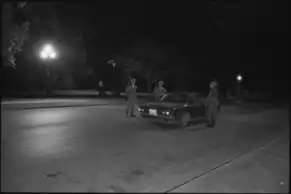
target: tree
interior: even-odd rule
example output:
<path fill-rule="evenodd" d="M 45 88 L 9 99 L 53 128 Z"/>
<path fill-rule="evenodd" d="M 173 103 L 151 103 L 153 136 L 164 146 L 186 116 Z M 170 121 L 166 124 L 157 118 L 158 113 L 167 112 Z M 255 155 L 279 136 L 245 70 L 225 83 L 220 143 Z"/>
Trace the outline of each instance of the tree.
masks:
<path fill-rule="evenodd" d="M 5 2 L 2 6 L 2 34 L 1 38 L 2 44 L 2 61 L 5 67 L 6 65 L 11 66 L 15 68 L 16 64 L 15 63 L 15 56 L 17 53 L 22 51 L 22 47 L 24 43 L 28 38 L 29 36 L 29 32 L 30 22 L 26 20 L 26 19 L 22 17 L 22 12 L 24 8 L 25 10 L 26 4 L 25 2 L 12 3 L 10 2 Z"/>
<path fill-rule="evenodd" d="M 56 43 L 58 48 L 62 50 L 59 59 L 53 62 L 59 64 L 51 66 L 53 74 L 51 78 L 55 77 L 59 77 L 66 74 L 75 75 L 91 75 L 86 65 L 87 58 L 86 45 L 86 41 L 83 37 L 87 37 L 87 31 L 84 31 L 84 18 L 79 14 L 72 14 L 81 9 L 80 6 L 68 5 L 56 2 L 31 2 L 27 4 L 7 3 L 3 4 L 2 9 L 2 58 L 3 64 L 14 67 L 17 67 L 15 61 L 21 58 L 27 60 L 33 55 L 31 55 L 33 48 L 37 52 L 38 47 L 48 39 Z M 35 64 L 40 64 L 40 62 L 35 63 L 24 63 L 24 66 L 17 64 L 18 68 L 18 73 L 25 74 L 32 75 L 36 72 L 40 72 L 44 66 L 43 64 L 39 65 L 40 69 L 35 69 Z M 72 17 L 59 17 L 69 12 Z M 18 55 L 18 53 L 22 50 L 26 51 Z M 25 44 L 28 37 L 30 41 Z M 27 76 L 27 81 L 32 76 Z M 66 9 L 66 13 L 62 11 Z"/>
<path fill-rule="evenodd" d="M 16 67 L 16 61 L 15 56 L 23 50 L 24 43 L 28 40 L 32 32 L 34 35 L 42 31 L 46 31 L 47 27 L 52 28 L 55 32 L 58 29 L 54 28 L 55 21 L 51 20 L 55 13 L 54 9 L 56 5 L 61 4 L 56 2 L 44 3 L 39 3 L 35 2 L 31 3 L 21 2 L 6 2 L 2 4 L 2 35 L 1 39 L 2 43 L 2 60 L 5 66 L 9 66 Z M 30 31 L 32 27 L 33 31 Z M 35 30 L 37 33 L 33 33 Z"/>
<path fill-rule="evenodd" d="M 121 66 L 124 71 L 125 75 L 128 76 L 134 74 L 144 79 L 146 79 L 147 83 L 147 88 L 150 92 L 152 84 L 163 77 L 168 74 L 169 70 L 167 65 L 164 63 L 166 60 L 163 49 L 161 46 L 156 43 L 152 42 L 139 42 L 126 49 L 123 53 L 118 56 L 114 59 L 117 61 L 117 66 Z"/>

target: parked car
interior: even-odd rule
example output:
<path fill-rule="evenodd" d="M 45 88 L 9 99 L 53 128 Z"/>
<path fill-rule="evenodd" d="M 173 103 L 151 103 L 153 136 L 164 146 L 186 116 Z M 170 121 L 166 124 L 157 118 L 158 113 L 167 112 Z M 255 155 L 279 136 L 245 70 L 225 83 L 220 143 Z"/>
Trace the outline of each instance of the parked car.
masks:
<path fill-rule="evenodd" d="M 168 93 L 163 96 L 158 102 L 150 102 L 140 106 L 139 111 L 141 116 L 145 118 L 155 118 L 160 119 L 166 121 L 178 121 L 181 127 L 185 127 L 189 125 L 190 121 L 198 119 L 206 118 L 206 112 L 205 99 L 203 95 L 199 93 L 194 93 L 182 92 L 184 93 L 178 92 L 180 93 Z"/>

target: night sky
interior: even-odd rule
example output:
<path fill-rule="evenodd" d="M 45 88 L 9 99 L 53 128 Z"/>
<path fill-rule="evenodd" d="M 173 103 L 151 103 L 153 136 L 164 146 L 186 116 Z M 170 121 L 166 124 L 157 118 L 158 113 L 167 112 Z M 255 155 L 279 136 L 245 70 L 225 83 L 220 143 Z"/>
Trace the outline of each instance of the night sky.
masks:
<path fill-rule="evenodd" d="M 290 41 L 288 15 L 288 1 L 254 0 L 242 0 L 190 1 L 142 1 L 138 0 L 116 1 L 78 1 L 59 4 L 57 10 L 57 19 L 65 30 L 77 32 L 81 29 L 85 38 L 85 46 L 89 54 L 97 59 L 107 60 L 114 54 L 121 53 L 124 47 L 139 41 L 153 41 L 176 48 L 184 56 L 190 61 L 187 70 L 195 72 L 196 79 L 206 83 L 211 78 L 216 78 L 223 82 L 233 81 L 236 74 L 241 73 L 245 78 L 244 84 L 248 87 L 255 86 L 262 88 L 287 91 L 289 87 L 289 49 Z M 197 62 L 198 59 L 204 59 L 203 63 Z"/>
<path fill-rule="evenodd" d="M 106 3 L 97 2 L 83 5 L 83 13 L 85 18 L 89 18 L 88 24 L 92 25 L 92 29 L 103 28 L 107 30 L 103 30 L 111 40 L 111 44 L 118 46 L 128 41 L 132 41 L 140 39 L 153 39 L 160 42 L 173 44 L 178 47 L 183 54 L 192 59 L 198 56 L 206 56 L 208 59 L 208 66 L 204 65 L 200 67 L 196 64 L 191 64 L 189 69 L 209 72 L 220 77 L 227 76 L 231 72 L 245 74 L 249 79 L 250 85 L 254 82 L 261 84 L 278 85 L 288 82 L 287 78 L 289 74 L 288 69 L 288 63 L 287 59 L 289 55 L 287 48 L 290 42 L 290 37 L 287 32 L 288 30 L 288 1 L 257 1 L 253 0 L 237 1 L 221 1 L 182 1 L 178 2 L 162 1 L 106 1 Z"/>

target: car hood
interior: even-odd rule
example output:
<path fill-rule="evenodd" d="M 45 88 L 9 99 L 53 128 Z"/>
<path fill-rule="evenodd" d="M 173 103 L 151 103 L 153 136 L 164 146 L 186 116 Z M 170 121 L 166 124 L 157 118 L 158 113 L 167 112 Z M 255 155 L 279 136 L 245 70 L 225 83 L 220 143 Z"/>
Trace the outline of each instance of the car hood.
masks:
<path fill-rule="evenodd" d="M 142 107 L 149 108 L 155 108 L 153 109 L 162 108 L 176 108 L 183 107 L 184 105 L 184 103 L 179 103 L 163 102 L 149 102 L 151 103 L 147 103 L 142 106 Z"/>

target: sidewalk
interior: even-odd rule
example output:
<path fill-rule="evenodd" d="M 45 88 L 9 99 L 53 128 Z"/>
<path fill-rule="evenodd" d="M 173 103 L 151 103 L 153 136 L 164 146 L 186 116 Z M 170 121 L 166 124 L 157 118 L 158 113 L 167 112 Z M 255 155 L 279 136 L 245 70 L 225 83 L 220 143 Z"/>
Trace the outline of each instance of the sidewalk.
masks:
<path fill-rule="evenodd" d="M 83 99 L 66 99 L 60 98 L 62 99 L 26 99 L 8 100 L 2 101 L 1 104 L 3 109 L 26 109 L 47 108 L 51 108 L 70 107 L 91 106 L 112 105 L 120 105 L 124 103 L 124 99 L 112 99 L 114 98 L 106 99 L 100 99 L 102 98 L 96 99 L 85 98 Z"/>

